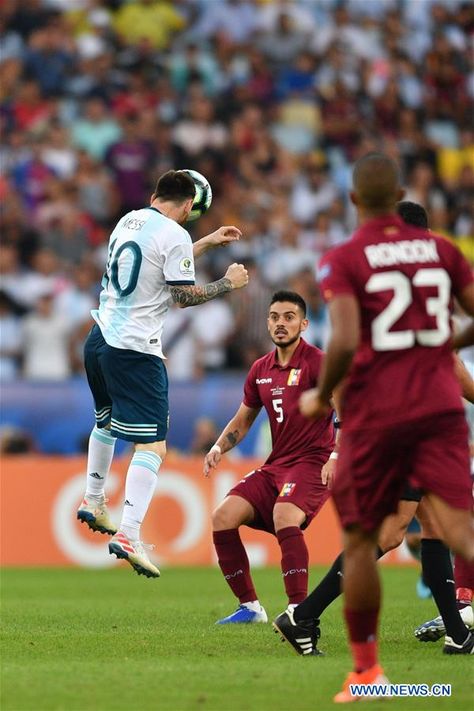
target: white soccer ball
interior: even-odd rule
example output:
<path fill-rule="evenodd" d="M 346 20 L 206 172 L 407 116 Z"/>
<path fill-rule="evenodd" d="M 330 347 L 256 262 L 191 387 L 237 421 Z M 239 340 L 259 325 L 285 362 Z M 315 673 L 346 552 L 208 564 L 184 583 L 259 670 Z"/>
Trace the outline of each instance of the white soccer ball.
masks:
<path fill-rule="evenodd" d="M 204 176 L 195 170 L 187 169 L 183 171 L 189 174 L 192 178 L 195 184 L 196 192 L 193 203 L 193 207 L 187 219 L 187 222 L 195 221 L 205 213 L 210 207 L 212 200 L 212 190 L 210 184 Z"/>

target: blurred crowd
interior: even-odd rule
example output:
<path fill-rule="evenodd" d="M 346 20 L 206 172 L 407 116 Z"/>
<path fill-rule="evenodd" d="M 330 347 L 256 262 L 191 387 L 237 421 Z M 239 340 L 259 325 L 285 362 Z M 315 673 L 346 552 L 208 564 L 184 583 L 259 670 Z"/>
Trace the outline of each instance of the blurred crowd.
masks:
<path fill-rule="evenodd" d="M 327 334 L 326 314 L 315 280 L 316 265 L 326 250 L 348 238 L 356 222 L 348 198 L 352 163 L 359 155 L 378 148 L 399 160 L 409 198 L 428 208 L 432 229 L 453 238 L 473 262 L 474 206 L 474 71 L 470 62 L 474 32 L 474 4 L 460 0 L 296 0 L 292 2 L 231 0 L 3 0 L 0 9 L 0 120 L 3 140 L 0 152 L 0 375 L 2 379 L 62 380 L 82 371 L 81 345 L 90 326 L 90 309 L 96 305 L 109 234 L 120 214 L 147 205 L 157 177 L 168 168 L 194 168 L 209 178 L 214 194 L 212 208 L 190 230 L 198 238 L 224 224 L 235 224 L 245 233 L 242 242 L 205 257 L 197 268 L 199 281 L 220 278 L 230 261 L 242 261 L 250 268 L 250 285 L 244 292 L 190 310 L 171 309 L 163 343 L 172 379 L 186 379 L 224 368 L 245 368 L 268 348 L 266 310 L 272 290 L 287 286 L 300 292 L 309 305 L 309 341 L 324 346 Z"/>

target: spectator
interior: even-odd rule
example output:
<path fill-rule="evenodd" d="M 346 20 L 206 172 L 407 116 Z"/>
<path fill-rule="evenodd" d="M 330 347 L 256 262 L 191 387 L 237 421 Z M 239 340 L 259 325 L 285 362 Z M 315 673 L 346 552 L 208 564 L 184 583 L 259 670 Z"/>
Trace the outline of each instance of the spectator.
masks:
<path fill-rule="evenodd" d="M 106 167 L 85 151 L 78 151 L 78 164 L 75 180 L 77 188 L 76 208 L 81 211 L 83 225 L 86 226 L 88 217 L 99 224 L 110 224 L 118 210 L 118 199 L 120 186 L 116 184 Z"/>
<path fill-rule="evenodd" d="M 17 427 L 8 427 L 10 426 L 0 428 L 0 454 L 7 455 L 22 455 L 31 453 L 35 451 L 34 443 L 31 434 Z"/>
<path fill-rule="evenodd" d="M 121 130 L 117 121 L 109 116 L 106 109 L 106 105 L 104 100 L 100 98 L 89 98 L 85 104 L 83 117 L 74 122 L 72 128 L 72 138 L 73 142 L 78 148 L 82 148 L 94 158 L 98 160 L 103 160 L 108 148 L 120 138 Z"/>
<path fill-rule="evenodd" d="M 145 40 L 153 50 L 161 50 L 167 47 L 174 32 L 184 29 L 185 22 L 183 17 L 177 12 L 172 3 L 167 0 L 137 0 L 134 2 L 123 4 L 115 15 L 114 26 L 122 42 L 133 45 Z"/>
<path fill-rule="evenodd" d="M 203 456 L 206 454 L 216 441 L 220 433 L 214 421 L 205 417 L 200 417 L 195 421 L 193 437 L 190 448 L 190 453 L 199 456 Z"/>
<path fill-rule="evenodd" d="M 85 313 L 98 294 L 90 291 L 91 268 L 101 271 L 107 258 L 107 239 L 118 212 L 144 205 L 157 174 L 175 166 L 196 168 L 210 180 L 214 192 L 212 210 L 190 227 L 197 238 L 214 229 L 217 224 L 236 224 L 243 229 L 244 240 L 203 259 L 204 268 L 215 274 L 231 260 L 252 262 L 251 300 L 215 306 L 217 343 L 206 343 L 207 329 L 193 313 L 189 325 L 184 311 L 171 312 L 168 335 L 170 375 L 174 378 L 199 378 L 207 368 L 241 367 L 266 350 L 266 330 L 253 327 L 264 311 L 270 283 L 299 280 L 312 310 L 312 318 L 324 323 L 325 314 L 317 293 L 309 287 L 319 255 L 348 236 L 355 226 L 355 215 L 347 200 L 353 161 L 368 150 L 383 150 L 398 159 L 411 198 L 429 209 L 434 226 L 452 238 L 473 262 L 472 241 L 474 218 L 474 140 L 471 123 L 474 79 L 469 60 L 472 11 L 468 4 L 443 2 L 401 3 L 396 0 L 307 3 L 303 1 L 260 3 L 255 0 L 181 3 L 159 0 L 69 3 L 64 0 L 28 0 L 7 5 L 0 18 L 0 123 L 4 136 L 0 153 L 0 226 L 4 243 L 0 251 L 2 288 L 20 312 L 32 311 L 46 288 L 54 292 L 55 308 L 71 313 L 72 370 L 78 373 L 81 335 L 88 325 Z M 197 357 L 203 340 L 203 357 Z"/>
<path fill-rule="evenodd" d="M 17 376 L 19 369 L 19 358 L 21 353 L 22 337 L 20 320 L 17 315 L 15 305 L 4 291 L 0 291 L 0 381 L 5 381 L 14 380 Z"/>
<path fill-rule="evenodd" d="M 73 67 L 73 47 L 71 39 L 68 34 L 64 34 L 59 22 L 50 21 L 46 26 L 31 33 L 28 42 L 28 47 L 25 58 L 25 68 L 28 74 L 34 78 L 40 85 L 44 96 L 58 96 L 64 94 L 68 75 Z"/>
<path fill-rule="evenodd" d="M 21 197 L 28 212 L 33 216 L 46 197 L 47 191 L 46 187 L 49 179 L 55 175 L 45 162 L 42 156 L 43 143 L 38 140 L 31 141 L 31 153 L 26 159 L 18 163 L 14 168 L 12 172 L 13 181 Z"/>
<path fill-rule="evenodd" d="M 202 96 L 198 96 L 191 100 L 188 116 L 178 122 L 173 132 L 173 142 L 176 148 L 178 163 L 183 166 L 190 165 L 197 156 L 207 151 L 213 154 L 222 155 L 227 137 L 227 132 L 224 126 L 216 120 L 214 107 L 210 100 Z"/>
<path fill-rule="evenodd" d="M 151 174 L 151 170 L 153 165 L 154 153 L 152 145 L 140 136 L 140 125 L 136 117 L 129 117 L 122 122 L 123 134 L 120 140 L 109 148 L 106 158 L 107 164 L 111 170 L 117 187 L 120 201 L 120 211 L 125 212 L 142 207 L 148 203 L 153 182 Z"/>
<path fill-rule="evenodd" d="M 54 295 L 52 291 L 46 291 L 37 299 L 35 311 L 25 317 L 23 328 L 23 367 L 24 377 L 30 380 L 38 380 L 59 381 L 64 380 L 71 375 L 70 342 L 71 326 L 68 318 L 55 312 Z"/>
<path fill-rule="evenodd" d="M 197 365 L 205 372 L 217 371 L 225 366 L 226 360 L 226 351 L 229 340 L 234 333 L 234 321 L 233 314 L 229 305 L 225 299 L 221 298 L 202 304 L 202 308 L 194 312 L 192 326 L 195 337 L 197 353 Z M 212 328 L 208 327 L 212 322 Z"/>
<path fill-rule="evenodd" d="M 304 224 L 311 222 L 320 211 L 329 209 L 331 205 L 338 196 L 337 190 L 329 175 L 329 167 L 324 158 L 319 152 L 305 160 L 303 171 L 295 182 L 290 200 L 292 215 L 297 222 Z"/>

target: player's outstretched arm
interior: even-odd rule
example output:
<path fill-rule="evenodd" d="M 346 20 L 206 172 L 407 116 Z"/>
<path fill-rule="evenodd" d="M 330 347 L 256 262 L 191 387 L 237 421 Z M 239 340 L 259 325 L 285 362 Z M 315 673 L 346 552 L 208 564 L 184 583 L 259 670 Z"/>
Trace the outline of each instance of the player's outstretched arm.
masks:
<path fill-rule="evenodd" d="M 223 247 L 235 241 L 238 241 L 242 235 L 241 231 L 234 226 L 222 226 L 217 230 L 204 237 L 193 244 L 193 256 L 195 260 L 206 252 L 216 247 Z"/>
<path fill-rule="evenodd" d="M 244 287 L 248 284 L 248 272 L 242 264 L 235 263 L 230 265 L 224 277 L 214 282 L 203 285 L 175 285 L 170 287 L 173 300 L 179 307 L 184 308 L 197 305 L 204 303 L 230 291 Z"/>
<path fill-rule="evenodd" d="M 223 454 L 237 445 L 245 436 L 258 415 L 260 408 L 250 408 L 242 403 L 234 416 L 226 426 L 213 446 L 205 457 L 203 469 L 205 477 L 209 476 L 211 469 L 215 468 L 219 462 Z"/>

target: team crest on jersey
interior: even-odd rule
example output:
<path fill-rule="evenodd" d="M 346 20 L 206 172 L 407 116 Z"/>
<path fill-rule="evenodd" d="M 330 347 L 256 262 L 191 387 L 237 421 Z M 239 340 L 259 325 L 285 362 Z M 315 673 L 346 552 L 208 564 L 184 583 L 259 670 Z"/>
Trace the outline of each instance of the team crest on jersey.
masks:
<path fill-rule="evenodd" d="M 281 497 L 285 497 L 290 496 L 293 492 L 296 486 L 296 483 L 288 482 L 283 485 L 279 495 Z"/>
<path fill-rule="evenodd" d="M 291 369 L 288 377 L 287 384 L 290 386 L 295 386 L 299 384 L 301 375 L 301 369 Z"/>
<path fill-rule="evenodd" d="M 191 259 L 186 257 L 180 261 L 180 265 L 179 266 L 181 274 L 185 275 L 186 276 L 191 276 L 194 274 L 193 267 L 193 263 Z"/>

